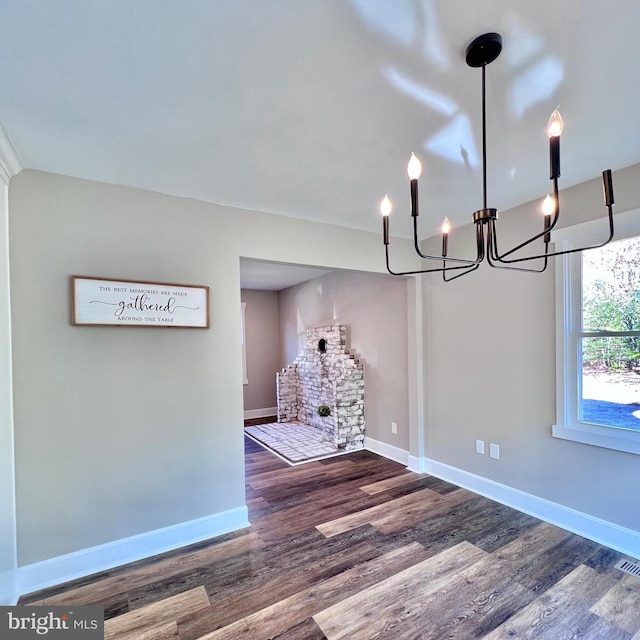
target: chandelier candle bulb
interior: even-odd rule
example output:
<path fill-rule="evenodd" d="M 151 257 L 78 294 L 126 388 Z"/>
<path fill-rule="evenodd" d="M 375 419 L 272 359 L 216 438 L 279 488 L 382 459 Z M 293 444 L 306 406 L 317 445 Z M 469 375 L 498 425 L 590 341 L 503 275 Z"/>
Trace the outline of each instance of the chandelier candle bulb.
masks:
<path fill-rule="evenodd" d="M 391 202 L 387 195 L 385 195 L 380 204 L 380 211 L 382 215 L 383 223 L 383 240 L 385 245 L 389 245 L 389 215 L 392 209 Z"/>
<path fill-rule="evenodd" d="M 544 242 L 546 243 L 550 242 L 550 234 L 549 230 L 551 225 L 551 217 L 555 210 L 555 200 L 548 193 L 543 202 L 542 206 L 542 210 L 544 218 L 544 229 L 545 233 L 544 238 Z"/>
<path fill-rule="evenodd" d="M 422 168 L 420 162 L 413 152 L 408 164 L 408 173 L 410 180 L 411 202 L 411 213 L 412 217 L 417 217 L 419 212 L 418 209 L 418 178 L 420 177 Z"/>
<path fill-rule="evenodd" d="M 543 201 L 542 206 L 542 212 L 545 218 L 549 218 L 554 213 L 555 209 L 555 200 L 548 193 Z"/>
<path fill-rule="evenodd" d="M 560 177 L 560 138 L 563 128 L 563 122 L 562 117 L 558 109 L 555 109 L 549 119 L 547 127 L 547 134 L 549 138 L 550 146 L 550 179 L 556 179 Z"/>
<path fill-rule="evenodd" d="M 441 228 L 442 234 L 442 257 L 446 257 L 448 250 L 448 235 L 450 231 L 451 227 L 448 217 L 445 217 Z"/>
<path fill-rule="evenodd" d="M 563 128 L 563 120 L 558 108 L 556 108 L 551 115 L 548 122 L 547 127 L 547 134 L 549 138 L 554 137 L 558 137 L 562 134 Z"/>
<path fill-rule="evenodd" d="M 415 155 L 415 153 L 412 153 L 408 165 L 408 173 L 410 180 L 418 180 L 421 174 L 422 168 L 421 164 L 419 160 Z"/>

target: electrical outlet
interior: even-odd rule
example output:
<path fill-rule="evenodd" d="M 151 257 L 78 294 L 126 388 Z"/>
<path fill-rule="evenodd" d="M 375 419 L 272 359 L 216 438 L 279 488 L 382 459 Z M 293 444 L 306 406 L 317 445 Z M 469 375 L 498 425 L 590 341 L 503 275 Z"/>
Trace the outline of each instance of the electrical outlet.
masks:
<path fill-rule="evenodd" d="M 397 423 L 393 422 L 391 422 L 391 430 L 392 434 L 397 434 Z"/>
<path fill-rule="evenodd" d="M 485 453 L 485 444 L 483 440 L 476 440 L 476 453 L 484 455 Z"/>
<path fill-rule="evenodd" d="M 499 444 L 490 443 L 490 457 L 494 459 L 499 460 L 500 456 Z"/>

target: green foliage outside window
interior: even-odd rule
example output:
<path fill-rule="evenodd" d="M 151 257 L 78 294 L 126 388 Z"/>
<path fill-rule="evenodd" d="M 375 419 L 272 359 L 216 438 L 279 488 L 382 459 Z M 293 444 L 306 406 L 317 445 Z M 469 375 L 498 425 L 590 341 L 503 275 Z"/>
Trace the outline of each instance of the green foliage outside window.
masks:
<path fill-rule="evenodd" d="M 583 332 L 619 332 L 640 331 L 640 238 L 634 238 L 613 243 L 603 248 L 583 253 Z M 640 336 L 609 336 L 603 337 L 594 337 L 584 338 L 582 344 L 582 359 L 585 367 L 601 370 L 616 370 L 625 369 L 640 372 Z"/>

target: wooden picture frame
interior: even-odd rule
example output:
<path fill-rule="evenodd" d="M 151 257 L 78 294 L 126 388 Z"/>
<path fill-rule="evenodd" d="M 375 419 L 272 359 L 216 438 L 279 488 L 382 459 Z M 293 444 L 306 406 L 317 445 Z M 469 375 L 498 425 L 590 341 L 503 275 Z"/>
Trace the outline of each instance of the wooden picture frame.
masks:
<path fill-rule="evenodd" d="M 72 275 L 71 280 L 71 324 L 75 326 L 106 326 L 192 328 L 209 329 L 209 286 L 202 286 L 132 280 L 112 279 Z"/>

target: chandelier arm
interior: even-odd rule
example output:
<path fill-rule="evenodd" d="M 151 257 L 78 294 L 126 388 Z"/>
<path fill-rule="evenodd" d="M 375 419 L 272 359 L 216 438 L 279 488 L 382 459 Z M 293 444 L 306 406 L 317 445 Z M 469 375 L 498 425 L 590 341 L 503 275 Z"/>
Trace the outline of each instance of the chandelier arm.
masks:
<path fill-rule="evenodd" d="M 446 263 L 448 259 L 444 255 L 438 258 L 430 256 L 423 256 L 429 259 L 437 259 L 442 261 L 444 266 L 440 268 L 415 270 L 402 272 L 393 271 L 390 266 L 389 251 L 390 236 L 389 233 L 389 220 L 388 215 L 383 215 L 383 241 L 385 248 L 386 269 L 392 275 L 397 276 L 414 275 L 423 273 L 442 272 L 452 270 L 468 269 L 471 266 L 478 266 L 484 258 L 484 245 L 481 230 L 477 225 L 476 229 L 477 251 L 477 257 L 476 261 L 464 261 L 472 263 L 447 267 Z M 417 226 L 415 216 L 414 219 L 414 244 L 418 245 L 415 239 L 417 236 Z M 462 262 L 461 260 L 455 259 L 449 259 L 456 262 Z M 422 255 L 416 245 L 417 252 Z"/>
<path fill-rule="evenodd" d="M 541 273 L 545 271 L 548 265 L 548 244 L 545 242 L 545 253 L 537 257 L 544 260 L 544 261 L 540 268 L 530 268 L 510 266 L 506 264 L 500 264 L 494 261 L 496 258 L 497 248 L 496 239 L 495 222 L 491 220 L 489 227 L 487 243 L 489 246 L 487 257 L 488 264 L 493 268 L 523 272 L 536 273 Z"/>
<path fill-rule="evenodd" d="M 477 253 L 480 263 L 485 259 L 485 242 L 484 231 L 482 223 L 476 223 L 476 237 Z"/>
<path fill-rule="evenodd" d="M 467 267 L 465 271 L 448 278 L 443 270 L 442 276 L 444 282 L 449 282 L 472 272 L 479 268 L 480 264 L 485 259 L 485 244 L 483 227 L 481 223 L 476 223 L 476 239 L 478 260 L 479 260 L 477 264 Z"/>
<path fill-rule="evenodd" d="M 559 204 L 559 195 L 557 178 L 553 178 L 554 186 L 554 191 L 555 213 L 551 224 L 542 231 L 515 247 L 500 255 L 497 246 L 497 236 L 494 229 L 494 236 L 493 249 L 495 250 L 492 254 L 493 259 L 499 262 L 503 262 L 508 263 L 522 261 L 518 259 L 505 260 L 506 257 L 516 252 L 542 237 L 548 236 L 558 222 L 560 209 Z"/>
<path fill-rule="evenodd" d="M 476 225 L 476 238 L 478 259 L 471 264 L 466 264 L 454 266 L 446 266 L 446 262 L 450 259 L 442 256 L 438 258 L 428 257 L 432 259 L 438 259 L 443 262 L 443 267 L 401 272 L 395 272 L 390 268 L 389 251 L 389 241 L 385 242 L 385 247 L 386 267 L 388 272 L 392 275 L 396 276 L 413 275 L 425 273 L 442 272 L 444 278 L 444 272 L 453 271 L 464 270 L 463 272 L 449 279 L 450 280 L 454 279 L 476 269 L 484 259 L 485 255 L 484 250 L 484 236 L 481 225 Z"/>
<path fill-rule="evenodd" d="M 447 266 L 436 268 L 424 269 L 418 273 L 427 273 L 444 272 L 464 270 L 472 270 L 479 267 L 480 263 L 470 265 L 462 265 L 446 267 Z M 468 271 L 464 271 L 465 274 Z M 442 258 L 439 259 L 442 261 Z"/>
<path fill-rule="evenodd" d="M 487 255 L 487 261 L 490 267 L 497 269 L 504 269 L 508 271 L 518 271 L 526 273 L 541 273 L 546 270 L 548 263 L 548 256 L 546 253 L 538 257 L 544 260 L 542 266 L 538 269 L 523 267 L 515 267 L 505 264 L 501 264 L 495 261 L 496 237 L 495 227 L 493 230 L 489 229 L 489 235 L 488 244 L 490 244 L 489 251 Z M 545 244 L 545 251 L 548 251 L 549 245 Z"/>
<path fill-rule="evenodd" d="M 385 245 L 386 266 L 387 270 L 391 275 L 398 276 L 415 275 L 425 273 L 441 272 L 464 269 L 469 269 L 469 265 L 464 265 L 448 267 L 444 267 L 429 269 L 424 269 L 400 272 L 396 272 L 391 269 L 390 265 L 388 245 Z M 479 266 L 478 262 L 475 267 Z M 443 260 L 441 256 L 439 260 Z"/>
<path fill-rule="evenodd" d="M 577 248 L 559 251 L 532 256 L 523 257 L 517 259 L 503 260 L 502 257 L 498 257 L 498 261 L 509 264 L 514 263 L 518 263 L 533 260 L 544 257 L 552 257 L 571 254 L 602 247 L 608 244 L 613 238 L 614 233 L 613 210 L 612 205 L 607 205 L 609 224 L 609 235 L 603 242 L 584 247 Z"/>
<path fill-rule="evenodd" d="M 466 270 L 461 273 L 455 275 L 447 278 L 445 271 L 442 272 L 443 282 L 450 282 L 458 278 L 468 274 L 475 270 L 479 268 L 480 264 L 479 263 L 466 268 Z"/>
<path fill-rule="evenodd" d="M 414 275 L 419 274 L 424 272 L 419 270 L 400 272 L 393 271 L 390 267 L 388 244 L 385 246 L 386 266 L 387 270 L 390 274 L 395 276 Z"/>
<path fill-rule="evenodd" d="M 518 263 L 545 257 L 552 257 L 580 252 L 586 250 L 603 247 L 613 239 L 614 233 L 613 208 L 614 201 L 612 179 L 610 170 L 604 170 L 602 176 L 605 205 L 608 211 L 609 235 L 603 242 L 584 247 L 548 253 L 547 248 L 547 243 L 545 243 L 545 253 L 533 256 L 505 260 L 505 257 L 541 237 L 552 230 L 556 223 L 559 215 L 559 200 L 557 190 L 557 184 L 555 184 L 556 214 L 552 223 L 549 228 L 517 247 L 501 255 L 497 251 L 497 236 L 494 229 L 494 237 L 493 244 L 495 251 L 491 257 L 497 261 L 506 264 Z"/>
<path fill-rule="evenodd" d="M 413 224 L 414 248 L 417 254 L 422 258 L 428 260 L 433 260 L 442 261 L 444 256 L 432 256 L 424 253 L 420 250 L 418 237 L 417 222 L 417 216 L 413 216 Z M 479 251 L 475 259 L 463 259 L 446 257 L 446 261 L 460 264 L 463 266 L 471 266 L 479 264 L 483 259 L 481 255 Z M 448 269 L 453 267 L 444 267 Z"/>
<path fill-rule="evenodd" d="M 548 265 L 548 261 L 546 256 L 542 255 L 537 258 L 544 258 L 543 266 L 537 269 L 535 268 L 530 268 L 518 267 L 495 263 L 488 259 L 488 263 L 492 268 L 513 271 L 532 273 L 541 273 L 545 271 Z"/>

